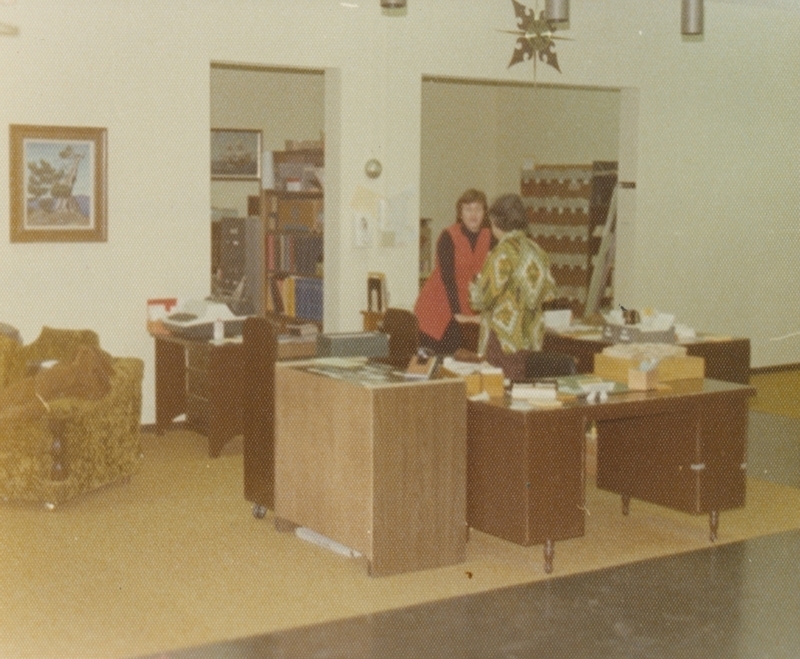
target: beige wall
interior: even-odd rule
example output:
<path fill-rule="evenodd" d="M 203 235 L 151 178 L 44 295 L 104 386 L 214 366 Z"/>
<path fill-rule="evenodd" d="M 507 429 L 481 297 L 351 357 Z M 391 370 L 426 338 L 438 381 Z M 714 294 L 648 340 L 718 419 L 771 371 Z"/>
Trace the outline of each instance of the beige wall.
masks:
<path fill-rule="evenodd" d="M 0 37 L 0 123 L 108 127 L 109 237 L 107 244 L 22 245 L 0 240 L 0 305 L 4 321 L 17 324 L 29 340 L 43 324 L 95 327 L 109 351 L 146 358 L 145 419 L 152 418 L 152 344 L 143 327 L 145 299 L 158 296 L 207 293 L 211 63 L 219 62 L 325 71 L 325 126 L 328 161 L 326 207 L 326 322 L 333 331 L 358 328 L 364 299 L 364 274 L 371 269 L 387 271 L 393 303 L 412 305 L 416 289 L 416 244 L 353 248 L 349 202 L 361 186 L 385 197 L 408 196 L 408 221 L 415 222 L 432 181 L 421 181 L 421 134 L 430 128 L 422 114 L 423 77 L 531 83 L 530 65 L 507 68 L 514 38 L 499 31 L 514 28 L 508 0 L 410 0 L 406 17 L 384 16 L 376 0 L 343 3 L 314 0 L 199 0 L 190 4 L 155 1 L 44 0 L 0 5 L 0 21 L 20 26 L 19 36 Z M 556 45 L 563 74 L 539 65 L 536 79 L 543 85 L 637 90 L 637 121 L 635 216 L 625 224 L 625 258 L 617 261 L 617 275 L 629 305 L 650 305 L 675 312 L 681 321 L 711 331 L 751 336 L 754 366 L 800 361 L 800 340 L 770 341 L 770 337 L 797 329 L 798 287 L 799 122 L 800 12 L 746 3 L 706 2 L 706 37 L 685 41 L 679 34 L 680 2 L 659 0 L 574 1 L 571 8 L 570 39 Z M 385 174 L 374 182 L 363 176 L 363 165 L 372 156 L 382 160 Z M 501 177 L 498 152 L 487 156 L 491 173 L 463 171 L 490 182 Z M 0 185 L 0 210 L 9 208 L 8 188 Z M 8 153 L 8 131 L 0 129 L 0 153 Z M 0 158 L 0 180 L 8 181 L 8 158 Z M 461 186 L 451 179 L 446 194 Z"/>

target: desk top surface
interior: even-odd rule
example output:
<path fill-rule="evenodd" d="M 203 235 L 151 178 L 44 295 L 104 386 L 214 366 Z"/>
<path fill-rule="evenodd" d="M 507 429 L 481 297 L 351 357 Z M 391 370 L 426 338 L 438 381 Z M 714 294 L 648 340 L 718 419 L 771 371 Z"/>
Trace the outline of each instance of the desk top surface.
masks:
<path fill-rule="evenodd" d="M 588 402 L 585 397 L 569 396 L 559 397 L 559 403 L 555 405 L 529 403 L 526 401 L 512 400 L 509 395 L 481 400 L 470 399 L 470 405 L 490 405 L 522 412 L 544 413 L 580 409 L 598 409 L 627 404 L 653 403 L 698 397 L 707 397 L 718 396 L 747 398 L 756 394 L 756 389 L 752 386 L 707 379 L 686 379 L 660 384 L 656 390 L 642 391 L 628 390 L 608 395 L 607 399 L 601 402 Z"/>
<path fill-rule="evenodd" d="M 611 345 L 614 343 L 602 337 L 602 326 L 576 326 L 571 328 L 567 328 L 563 330 L 557 330 L 550 328 L 546 329 L 547 334 L 557 338 L 586 342 L 594 342 L 605 345 Z M 744 341 L 749 342 L 749 338 L 726 335 L 709 333 L 698 333 L 695 337 L 676 340 L 675 345 L 713 344 L 720 343 L 740 342 Z"/>
<path fill-rule="evenodd" d="M 437 377 L 429 379 L 407 376 L 402 369 L 398 369 L 390 364 L 383 363 L 366 358 L 356 357 L 328 357 L 282 362 L 276 364 L 276 376 L 283 370 L 290 369 L 321 377 L 353 384 L 368 388 L 374 388 L 423 385 L 430 386 L 458 383 L 467 388 L 460 377 Z"/>

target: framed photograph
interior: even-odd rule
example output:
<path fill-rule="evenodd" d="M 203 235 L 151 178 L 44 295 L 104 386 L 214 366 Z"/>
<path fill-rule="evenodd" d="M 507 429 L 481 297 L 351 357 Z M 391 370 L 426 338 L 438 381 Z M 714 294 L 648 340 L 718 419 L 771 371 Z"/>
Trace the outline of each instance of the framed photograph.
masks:
<path fill-rule="evenodd" d="M 107 132 L 105 128 L 10 125 L 10 242 L 105 242 L 107 238 Z"/>
<path fill-rule="evenodd" d="M 211 155 L 211 180 L 261 180 L 261 146 L 262 132 L 257 130 L 219 129 L 211 129 L 210 151 Z"/>

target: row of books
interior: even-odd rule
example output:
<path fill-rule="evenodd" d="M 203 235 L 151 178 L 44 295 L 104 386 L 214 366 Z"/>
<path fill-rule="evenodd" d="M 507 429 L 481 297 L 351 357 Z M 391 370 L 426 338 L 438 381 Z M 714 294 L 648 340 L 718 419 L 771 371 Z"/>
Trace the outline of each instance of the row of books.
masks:
<path fill-rule="evenodd" d="M 272 275 L 269 279 L 268 309 L 272 311 L 304 320 L 322 323 L 323 319 L 323 278 L 309 277 L 295 275 L 279 276 Z"/>
<path fill-rule="evenodd" d="M 318 265 L 322 263 L 324 250 L 323 235 L 318 233 L 304 232 L 294 233 L 269 233 L 266 237 L 266 262 L 268 270 L 294 273 L 305 276 L 313 276 L 319 274 Z"/>

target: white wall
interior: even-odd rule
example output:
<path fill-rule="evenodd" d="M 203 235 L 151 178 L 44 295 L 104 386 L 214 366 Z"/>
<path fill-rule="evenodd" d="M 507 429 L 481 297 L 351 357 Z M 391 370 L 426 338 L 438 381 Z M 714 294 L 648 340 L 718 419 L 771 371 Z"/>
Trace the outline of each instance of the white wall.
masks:
<path fill-rule="evenodd" d="M 327 175 L 326 216 L 326 271 L 334 278 L 326 289 L 326 323 L 332 330 L 359 328 L 367 270 L 387 271 L 393 303 L 412 305 L 416 291 L 416 244 L 358 250 L 352 246 L 348 203 L 360 185 L 388 198 L 407 190 L 411 200 L 409 222 L 419 215 L 422 76 L 530 82 L 533 70 L 526 64 L 506 69 L 513 45 L 513 13 L 508 1 L 410 0 L 406 17 L 383 16 L 377 0 L 203 0 L 170 4 L 158 0 L 74 1 L 41 0 L 0 6 L 0 21 L 20 26 L 20 35 L 0 38 L 0 123 L 108 127 L 109 237 L 107 244 L 13 244 L 0 239 L 0 307 L 3 321 L 18 324 L 26 339 L 33 339 L 43 324 L 94 327 L 99 333 L 110 352 L 146 358 L 145 421 L 152 420 L 152 342 L 144 330 L 145 299 L 156 296 L 203 294 L 207 291 L 208 237 L 209 180 L 210 64 L 220 62 L 325 70 Z M 797 329 L 798 287 L 799 122 L 800 14 L 796 10 L 706 1 L 705 38 L 686 41 L 679 36 L 679 0 L 573 0 L 568 41 L 557 43 L 562 74 L 540 65 L 536 74 L 540 83 L 639 90 L 636 216 L 624 262 L 617 261 L 616 278 L 630 295 L 629 305 L 654 305 L 701 329 L 752 337 L 754 366 L 800 361 L 800 341 L 772 342 L 769 337 Z M 383 160 L 384 176 L 372 182 L 363 175 L 363 163 L 372 156 Z M 8 188 L 0 185 L 0 210 L 9 208 Z M 8 159 L 0 158 L 0 182 L 9 179 Z M 8 131 L 0 129 L 0 152 L 8 153 Z"/>

